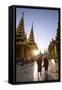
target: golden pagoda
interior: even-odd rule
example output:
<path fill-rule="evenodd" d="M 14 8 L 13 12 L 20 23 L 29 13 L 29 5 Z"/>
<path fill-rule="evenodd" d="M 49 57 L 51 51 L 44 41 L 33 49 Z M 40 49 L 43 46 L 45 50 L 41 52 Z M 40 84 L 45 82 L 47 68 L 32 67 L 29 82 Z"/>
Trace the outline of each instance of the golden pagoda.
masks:
<path fill-rule="evenodd" d="M 50 57 L 51 59 L 55 59 L 55 61 L 58 61 L 58 59 L 60 56 L 60 50 L 59 52 L 60 48 L 60 28 L 59 15 L 58 17 L 58 24 L 56 36 L 55 40 L 51 39 L 53 40 L 51 41 L 48 48 Z"/>
<path fill-rule="evenodd" d="M 26 53 L 25 55 L 26 51 L 25 53 L 26 50 L 25 49 L 27 46 L 27 40 L 24 28 L 24 13 L 22 13 L 22 17 L 19 24 L 17 29 L 16 32 L 16 57 L 22 58 L 20 57 L 25 57 Z"/>
<path fill-rule="evenodd" d="M 28 47 L 30 54 L 29 52 L 29 56 L 33 57 L 33 52 L 34 50 L 38 50 L 37 44 L 35 42 L 34 37 L 33 26 L 33 22 L 32 25 L 31 30 L 28 40 L 27 44 L 28 42 Z"/>
<path fill-rule="evenodd" d="M 38 48 L 35 42 L 34 38 L 33 25 L 32 23 L 32 25 L 30 34 L 28 40 L 26 34 L 25 34 L 24 21 L 24 13 L 22 13 L 22 16 L 17 29 L 16 32 L 16 58 L 20 58 L 21 59 L 22 58 L 27 59 L 33 57 L 33 50 L 37 49 L 35 50 L 39 49 Z"/>

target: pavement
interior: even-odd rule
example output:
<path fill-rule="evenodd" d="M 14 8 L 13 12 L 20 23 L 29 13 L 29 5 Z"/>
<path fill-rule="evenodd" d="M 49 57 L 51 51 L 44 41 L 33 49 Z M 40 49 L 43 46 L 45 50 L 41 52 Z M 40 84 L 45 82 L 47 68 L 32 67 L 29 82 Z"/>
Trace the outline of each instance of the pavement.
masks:
<path fill-rule="evenodd" d="M 37 67 L 38 69 L 37 64 L 36 62 L 32 62 L 34 63 L 27 64 L 23 66 L 18 65 L 17 67 L 16 65 L 16 82 L 20 82 L 31 81 L 39 81 L 52 80 L 58 80 L 58 64 L 56 64 L 53 62 L 49 62 L 48 73 L 46 72 L 45 74 L 45 70 L 43 66 L 42 69 L 41 76 L 37 71 Z"/>

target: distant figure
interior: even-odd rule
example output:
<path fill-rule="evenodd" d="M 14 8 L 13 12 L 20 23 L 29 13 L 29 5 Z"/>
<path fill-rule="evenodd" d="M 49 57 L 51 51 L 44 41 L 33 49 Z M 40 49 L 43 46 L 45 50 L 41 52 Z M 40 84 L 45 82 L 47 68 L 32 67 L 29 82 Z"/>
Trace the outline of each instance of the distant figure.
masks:
<path fill-rule="evenodd" d="M 38 59 L 37 60 L 38 72 L 38 78 L 39 80 L 39 75 L 41 75 L 42 67 L 42 55 L 39 55 Z"/>
<path fill-rule="evenodd" d="M 44 60 L 44 65 L 43 65 L 45 68 L 45 74 L 49 73 L 48 72 L 48 68 L 49 62 L 47 57 L 45 57 Z"/>

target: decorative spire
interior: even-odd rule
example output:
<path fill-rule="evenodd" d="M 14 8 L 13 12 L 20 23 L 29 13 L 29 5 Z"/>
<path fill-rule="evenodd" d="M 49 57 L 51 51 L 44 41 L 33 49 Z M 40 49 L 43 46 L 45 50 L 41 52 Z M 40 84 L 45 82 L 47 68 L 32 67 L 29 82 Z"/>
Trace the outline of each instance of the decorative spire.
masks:
<path fill-rule="evenodd" d="M 32 26 L 31 30 L 33 31 L 33 24 L 32 22 Z"/>
<path fill-rule="evenodd" d="M 28 43 L 30 46 L 31 47 L 34 49 L 38 49 L 37 44 L 35 42 L 34 37 L 33 26 L 33 22 L 32 24 L 31 31 L 29 36 Z"/>
<path fill-rule="evenodd" d="M 30 43 L 36 43 L 34 41 L 34 37 L 33 26 L 33 22 L 32 25 L 31 30 L 28 41 Z"/>
<path fill-rule="evenodd" d="M 24 34 L 24 13 L 22 13 L 22 17 L 19 24 L 18 29 L 20 31 Z"/>
<path fill-rule="evenodd" d="M 24 18 L 24 12 L 22 12 L 22 18 Z"/>
<path fill-rule="evenodd" d="M 26 37 L 24 29 L 24 12 L 22 12 L 22 17 L 18 26 L 16 34 L 18 39 L 20 39 L 17 41 L 21 40 L 24 40 L 25 42 Z"/>

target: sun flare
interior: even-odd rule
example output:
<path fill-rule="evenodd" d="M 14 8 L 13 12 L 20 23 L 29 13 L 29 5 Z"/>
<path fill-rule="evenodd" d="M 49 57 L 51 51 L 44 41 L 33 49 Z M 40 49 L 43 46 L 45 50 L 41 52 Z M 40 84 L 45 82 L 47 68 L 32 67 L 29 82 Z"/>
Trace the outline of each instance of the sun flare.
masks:
<path fill-rule="evenodd" d="M 39 53 L 39 50 L 34 50 L 33 53 L 36 57 Z"/>

